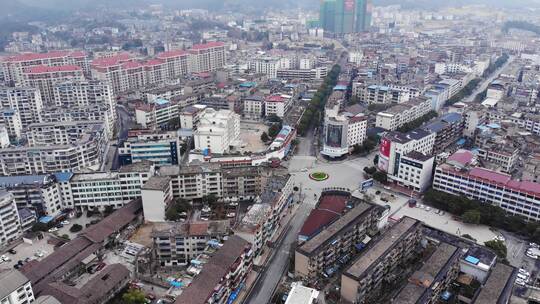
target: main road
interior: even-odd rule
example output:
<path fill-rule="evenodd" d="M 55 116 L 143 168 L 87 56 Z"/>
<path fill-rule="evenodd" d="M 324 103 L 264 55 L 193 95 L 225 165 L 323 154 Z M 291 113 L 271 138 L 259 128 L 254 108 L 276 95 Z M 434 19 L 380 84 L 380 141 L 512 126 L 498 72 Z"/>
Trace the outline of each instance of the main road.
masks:
<path fill-rule="evenodd" d="M 482 81 L 477 87 L 472 94 L 467 97 L 463 101 L 467 103 L 473 102 L 477 95 L 486 90 L 490 83 L 497 78 L 506 67 L 513 61 L 515 57 L 513 56 L 509 56 L 508 60 L 498 69 L 494 72 L 487 78 L 483 80 Z"/>

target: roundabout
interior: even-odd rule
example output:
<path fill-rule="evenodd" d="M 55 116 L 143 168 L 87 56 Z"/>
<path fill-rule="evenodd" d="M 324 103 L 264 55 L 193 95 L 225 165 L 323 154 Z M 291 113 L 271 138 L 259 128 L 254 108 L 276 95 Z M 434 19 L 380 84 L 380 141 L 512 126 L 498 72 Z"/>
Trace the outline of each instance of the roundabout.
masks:
<path fill-rule="evenodd" d="M 323 172 L 314 172 L 309 174 L 309 178 L 315 181 L 323 181 L 328 179 L 329 177 L 329 175 L 327 173 Z"/>

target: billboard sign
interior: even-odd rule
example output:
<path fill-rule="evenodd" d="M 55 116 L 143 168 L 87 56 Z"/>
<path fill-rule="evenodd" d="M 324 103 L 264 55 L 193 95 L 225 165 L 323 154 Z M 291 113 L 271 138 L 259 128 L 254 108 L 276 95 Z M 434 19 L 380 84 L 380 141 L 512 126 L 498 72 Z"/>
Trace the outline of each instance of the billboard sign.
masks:
<path fill-rule="evenodd" d="M 361 191 L 364 191 L 372 187 L 374 183 L 374 181 L 371 177 L 371 179 L 366 180 L 361 183 Z"/>
<path fill-rule="evenodd" d="M 380 145 L 380 156 L 382 156 L 386 158 L 389 158 L 390 154 L 391 142 L 390 140 L 386 138 L 382 138 Z"/>

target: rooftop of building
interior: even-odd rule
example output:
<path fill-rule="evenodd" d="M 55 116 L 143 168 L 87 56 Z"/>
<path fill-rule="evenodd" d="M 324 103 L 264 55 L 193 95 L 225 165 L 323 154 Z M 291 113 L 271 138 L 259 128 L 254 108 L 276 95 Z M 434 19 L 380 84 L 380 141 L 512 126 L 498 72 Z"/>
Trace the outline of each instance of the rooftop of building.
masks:
<path fill-rule="evenodd" d="M 341 193 L 330 194 L 322 193 L 317 204 L 317 207 L 311 211 L 300 230 L 299 235 L 310 238 L 319 231 L 333 222 L 339 217 L 340 217 L 347 207 L 347 202 L 350 198 L 350 194 Z"/>
<path fill-rule="evenodd" d="M 389 132 L 386 136 L 388 138 L 393 142 L 395 142 L 403 144 L 408 142 L 412 140 L 419 140 L 428 136 L 432 133 L 421 128 L 418 128 L 413 130 L 406 133 L 404 133 L 396 131 Z"/>
<path fill-rule="evenodd" d="M 413 273 L 405 286 L 399 293 L 395 299 L 395 303 L 406 304 L 412 304 L 421 303 L 420 299 L 424 297 L 430 291 L 430 287 L 442 277 L 446 277 L 448 265 L 457 260 L 457 255 L 459 255 L 459 248 L 447 243 L 441 243 L 436 248 L 429 258 L 424 262 L 421 268 Z"/>
<path fill-rule="evenodd" d="M 230 270 L 231 267 L 236 261 L 246 250 L 249 243 L 238 236 L 232 235 L 224 244 L 210 259 L 204 266 L 201 272 L 195 277 L 191 283 L 176 300 L 174 304 L 204 304 L 214 292 L 214 290 L 219 283 Z"/>
<path fill-rule="evenodd" d="M 153 162 L 147 160 L 143 160 L 141 161 L 126 165 L 123 166 L 118 169 L 118 172 L 123 173 L 136 172 L 140 173 L 147 172 L 153 171 L 152 170 L 154 166 Z"/>
<path fill-rule="evenodd" d="M 190 236 L 204 236 L 208 235 L 212 236 L 217 234 L 222 235 L 228 234 L 230 226 L 230 220 L 213 220 L 211 221 L 193 221 L 181 223 L 166 222 L 162 223 L 153 223 L 151 237 L 161 237 Z"/>
<path fill-rule="evenodd" d="M 399 241 L 408 235 L 413 229 L 421 224 L 421 222 L 415 219 L 405 216 L 384 233 L 381 237 L 376 240 L 371 241 L 375 243 L 370 247 L 364 250 L 363 254 L 357 257 L 353 263 L 343 274 L 358 279 L 362 277 L 380 258 L 384 257 L 386 253 L 399 243 Z"/>
<path fill-rule="evenodd" d="M 318 249 L 325 244 L 329 243 L 336 235 L 351 225 L 351 223 L 368 214 L 372 210 L 376 208 L 375 205 L 362 201 L 358 200 L 355 205 L 355 207 L 343 215 L 329 226 L 316 235 L 312 238 L 304 243 L 298 250 L 309 255 L 314 252 Z M 351 197 L 352 200 L 357 200 L 357 198 Z"/>
<path fill-rule="evenodd" d="M 170 186 L 171 178 L 167 176 L 152 176 L 145 182 L 141 189 L 144 190 L 149 190 L 166 191 Z"/>
<path fill-rule="evenodd" d="M 493 268 L 486 282 L 477 297 L 473 302 L 476 304 L 498 304 L 507 303 L 511 293 L 512 293 L 513 281 L 513 277 L 515 272 L 515 268 L 498 262 Z"/>
<path fill-rule="evenodd" d="M 0 271 L 0 299 L 3 299 L 21 287 L 30 280 L 23 274 L 17 270 L 9 269 L 10 270 L 4 269 Z"/>
<path fill-rule="evenodd" d="M 29 61 L 49 59 L 55 58 L 68 57 L 68 56 L 73 57 L 84 57 L 86 56 L 85 52 L 81 51 L 53 51 L 45 53 L 24 53 L 5 58 L 3 61 L 10 62 L 16 62 Z"/>
<path fill-rule="evenodd" d="M 270 204 L 262 203 L 254 203 L 250 208 L 245 214 L 242 219 L 239 225 L 235 229 L 236 231 L 251 232 L 255 231 L 259 226 L 267 220 L 270 212 L 272 208 Z"/>
<path fill-rule="evenodd" d="M 51 180 L 52 182 L 51 175 L 19 175 L 17 176 L 0 176 L 0 187 L 7 188 L 29 185 L 32 186 L 40 186 L 46 184 Z"/>
<path fill-rule="evenodd" d="M 315 289 L 303 286 L 300 284 L 293 284 L 293 286 L 287 297 L 285 304 L 311 304 L 315 303 L 314 299 L 318 298 L 320 292 Z"/>
<path fill-rule="evenodd" d="M 40 66 L 36 66 L 32 67 L 27 70 L 26 71 L 27 74 L 39 74 L 48 73 L 63 72 L 67 72 L 82 71 L 81 67 L 74 65 L 51 66 L 46 66 L 42 65 Z"/>
<path fill-rule="evenodd" d="M 405 157 L 420 161 L 425 162 L 423 161 L 427 161 L 434 157 L 435 156 L 430 155 L 426 155 L 420 152 L 416 151 L 411 151 L 405 155 Z"/>

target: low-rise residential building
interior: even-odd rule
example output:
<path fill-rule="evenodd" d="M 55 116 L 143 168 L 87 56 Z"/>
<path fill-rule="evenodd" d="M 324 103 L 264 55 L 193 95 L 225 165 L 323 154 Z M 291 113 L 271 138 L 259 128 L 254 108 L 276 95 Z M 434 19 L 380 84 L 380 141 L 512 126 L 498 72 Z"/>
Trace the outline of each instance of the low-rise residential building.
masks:
<path fill-rule="evenodd" d="M 5 270 L 0 270 L 0 286 L 2 286 L 0 293 L 0 304 L 28 304 L 34 302 L 35 298 L 33 292 L 31 283 L 29 279 L 17 270 L 3 269 Z"/>
<path fill-rule="evenodd" d="M 156 256 L 161 266 L 180 266 L 189 264 L 191 260 L 196 259 L 199 255 L 204 253 L 210 241 L 218 242 L 223 240 L 225 236 L 229 235 L 230 229 L 230 224 L 228 220 L 222 221 L 208 221 L 194 222 L 190 221 L 182 223 L 171 223 L 155 224 L 152 233 L 153 244 Z"/>
<path fill-rule="evenodd" d="M 440 153 L 460 139 L 463 135 L 464 127 L 464 123 L 463 116 L 458 113 L 447 113 L 434 121 L 422 127 L 436 134 L 435 142 L 434 144 L 433 155 L 436 155 Z"/>
<path fill-rule="evenodd" d="M 292 101 L 292 97 L 287 95 L 271 95 L 266 98 L 264 104 L 264 112 L 267 117 L 274 115 L 283 118 L 289 110 L 293 103 Z"/>
<path fill-rule="evenodd" d="M 310 280 L 324 275 L 329 276 L 333 275 L 339 268 L 353 258 L 356 248 L 363 248 L 369 242 L 370 236 L 374 234 L 378 229 L 378 222 L 382 215 L 384 208 L 362 201 L 349 195 L 350 204 L 354 207 L 336 220 L 306 242 L 298 246 L 295 252 L 295 276 Z M 332 193 L 324 193 L 320 196 L 326 195 Z"/>
<path fill-rule="evenodd" d="M 377 239 L 372 240 L 372 245 L 363 251 L 345 271 L 341 274 L 341 299 L 347 303 L 365 303 L 366 299 L 372 291 L 378 288 L 382 282 L 384 277 L 393 271 L 398 264 L 403 261 L 411 255 L 421 239 L 422 231 L 422 225 L 420 221 L 408 217 L 404 217 L 391 227 Z"/>
<path fill-rule="evenodd" d="M 510 175 L 475 166 L 476 162 L 472 153 L 463 151 L 459 151 L 448 158 L 447 162 L 436 167 L 433 183 L 433 189 L 456 195 L 463 195 L 469 198 L 500 207 L 510 214 L 522 216 L 527 219 L 536 221 L 540 220 L 540 184 L 528 181 L 521 181 L 513 179 Z"/>
<path fill-rule="evenodd" d="M 354 82 L 352 88 L 352 95 L 357 97 L 359 100 L 369 104 L 377 103 L 378 104 L 403 103 L 408 101 L 411 99 L 420 95 L 420 90 L 416 88 L 402 86 L 388 85 L 390 86 L 364 83 L 360 82 Z"/>
<path fill-rule="evenodd" d="M 427 98 L 423 96 L 416 97 L 408 101 L 394 106 L 384 111 L 377 113 L 376 120 L 376 126 L 391 131 L 393 131 L 404 125 L 417 119 L 427 114 L 431 111 L 431 101 Z"/>
<path fill-rule="evenodd" d="M 393 299 L 392 303 L 401 304 L 417 304 L 422 303 L 424 304 L 437 303 L 441 295 L 457 277 L 460 269 L 459 264 L 461 253 L 460 248 L 447 243 L 441 243 L 435 249 L 428 259 L 424 263 L 421 268 L 416 271 L 409 277 L 408 282 Z"/>
<path fill-rule="evenodd" d="M 245 118 L 257 120 L 262 118 L 265 114 L 265 98 L 260 95 L 251 95 L 243 98 L 243 114 Z"/>
<path fill-rule="evenodd" d="M 435 158 L 431 155 L 426 155 L 416 151 L 412 151 L 402 155 L 399 160 L 399 165 L 397 174 L 391 176 L 391 180 L 395 182 L 399 185 L 416 192 L 423 192 L 431 186 L 433 167 Z"/>
<path fill-rule="evenodd" d="M 204 109 L 208 106 L 204 105 L 194 105 L 192 106 L 188 106 L 182 109 L 180 113 L 180 127 L 183 129 L 190 130 L 194 130 L 196 129 L 200 119 L 201 114 L 204 113 Z"/>
<path fill-rule="evenodd" d="M 233 235 L 227 239 L 223 245 L 213 254 L 208 262 L 203 267 L 200 273 L 196 276 L 188 287 L 176 299 L 175 304 L 204 304 L 210 301 L 216 303 L 226 303 L 230 296 L 234 291 L 245 283 L 247 275 L 252 267 L 252 258 L 253 252 L 249 243 L 238 236 Z"/>
<path fill-rule="evenodd" d="M 118 264 L 112 264 L 107 266 L 95 276 L 79 288 L 68 285 L 62 282 L 57 282 L 49 283 L 40 294 L 52 296 L 61 303 L 85 304 L 94 303 L 106 303 L 124 288 L 129 282 L 131 278 L 131 273 L 124 265 Z"/>

